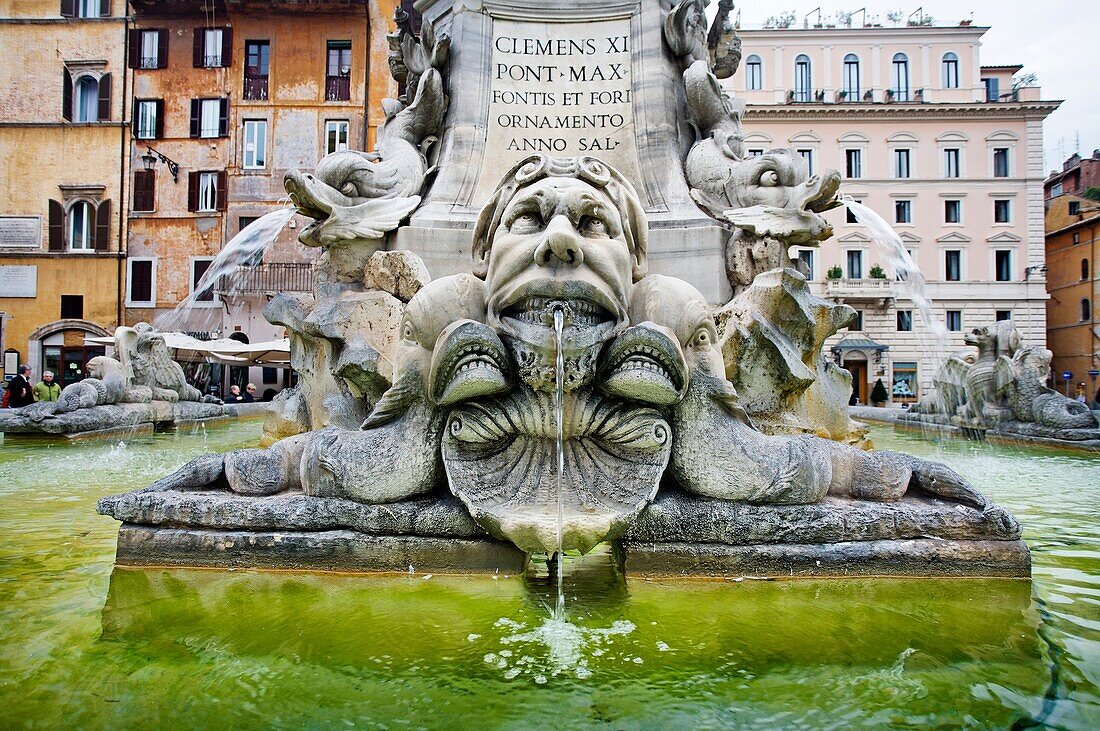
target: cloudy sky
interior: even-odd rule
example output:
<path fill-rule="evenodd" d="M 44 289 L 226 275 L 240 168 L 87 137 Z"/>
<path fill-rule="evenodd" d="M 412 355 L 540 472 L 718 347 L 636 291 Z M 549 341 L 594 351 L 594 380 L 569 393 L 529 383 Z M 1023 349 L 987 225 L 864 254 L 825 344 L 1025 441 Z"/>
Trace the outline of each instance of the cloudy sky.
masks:
<path fill-rule="evenodd" d="M 883 25 L 890 25 L 885 15 L 892 10 L 901 10 L 907 15 L 920 7 L 939 24 L 954 24 L 963 19 L 973 19 L 974 24 L 992 27 L 983 38 L 980 63 L 987 65 L 1020 63 L 1024 65 L 1023 73 L 1037 74 L 1043 98 L 1064 100 L 1063 105 L 1045 121 L 1046 170 L 1061 168 L 1061 161 L 1077 150 L 1087 157 L 1094 148 L 1100 148 L 1100 35 L 1100 2 L 1094 0 L 915 0 L 905 4 L 889 0 L 855 0 L 846 3 L 829 0 L 774 0 L 770 2 L 745 2 L 737 3 L 744 27 L 759 27 L 768 17 L 787 11 L 796 11 L 799 27 L 807 14 L 819 7 L 825 16 L 835 16 L 837 11 L 853 11 L 865 6 L 869 17 L 876 16 Z"/>

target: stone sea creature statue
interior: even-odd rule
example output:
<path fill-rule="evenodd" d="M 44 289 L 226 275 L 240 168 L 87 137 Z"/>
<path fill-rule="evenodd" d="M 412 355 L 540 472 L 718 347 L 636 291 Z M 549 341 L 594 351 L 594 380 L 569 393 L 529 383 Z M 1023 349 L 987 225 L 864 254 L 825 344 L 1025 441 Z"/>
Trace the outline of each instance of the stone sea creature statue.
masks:
<path fill-rule="evenodd" d="M 786 148 L 771 150 L 762 155 L 736 160 L 713 150 L 714 140 L 702 140 L 689 153 L 686 170 L 693 200 L 711 216 L 730 225 L 734 229 L 726 244 L 727 275 L 736 293 L 751 284 L 756 275 L 762 272 L 793 265 L 787 252 L 792 244 L 812 245 L 833 235 L 831 227 L 819 214 L 840 204 L 837 198 L 840 181 L 839 173 L 831 169 L 822 175 L 809 176 L 807 162 L 793 150 Z"/>
<path fill-rule="evenodd" d="M 654 496 L 668 460 L 669 426 L 654 407 L 619 397 L 622 391 L 637 392 L 642 370 L 669 370 L 654 377 L 665 386 L 656 400 L 676 399 L 685 379 L 682 364 L 661 362 L 667 350 L 657 333 L 630 327 L 628 309 L 632 284 L 646 275 L 646 218 L 635 190 L 621 174 L 596 159 L 535 156 L 520 161 L 507 173 L 480 214 L 474 236 L 475 273 L 486 278 L 487 324 L 499 333 L 516 368 L 517 382 L 510 392 L 492 399 L 472 399 L 450 413 L 443 439 L 443 457 L 452 490 L 491 534 L 511 541 L 524 550 L 543 553 L 557 551 L 557 426 L 554 405 L 556 347 L 555 314 L 562 322 L 563 416 L 562 542 L 565 547 L 587 551 L 598 542 L 618 534 Z M 601 391 L 598 374 L 605 373 L 612 383 Z M 599 358 L 607 346 L 610 360 Z"/>
<path fill-rule="evenodd" d="M 122 365 L 118 360 L 104 356 L 96 356 L 88 361 L 87 366 L 88 377 L 65 387 L 52 410 L 52 414 L 61 414 L 95 406 L 120 402 L 126 394 L 129 386 Z"/>
<path fill-rule="evenodd" d="M 304 245 L 327 247 L 363 240 L 378 242 L 370 253 L 379 248 L 383 236 L 419 205 L 421 191 L 429 167 L 421 147 L 426 138 L 437 133 L 448 105 L 439 72 L 431 68 L 420 80 L 413 103 L 403 107 L 397 103 L 388 107 L 387 116 L 374 154 L 345 150 L 332 153 L 321 160 L 313 174 L 292 170 L 285 175 L 284 185 L 299 213 L 315 220 L 298 235 Z"/>
<path fill-rule="evenodd" d="M 921 397 L 920 401 L 908 410 L 913 414 L 939 414 L 954 416 L 966 401 L 965 383 L 967 370 L 976 360 L 975 354 L 967 349 L 950 354 L 933 378 L 934 392 Z"/>
<path fill-rule="evenodd" d="M 732 0 L 720 0 L 717 13 L 708 30 L 704 11 L 709 0 L 683 0 L 671 9 L 665 19 L 663 33 L 666 43 L 671 51 L 686 67 L 703 60 L 719 79 L 729 78 L 737 71 L 741 58 L 741 42 L 729 20 L 729 14 L 733 7 Z"/>
<path fill-rule="evenodd" d="M 1005 383 L 1005 392 L 1008 405 L 1017 421 L 1030 422 L 1056 429 L 1093 429 L 1097 427 L 1097 421 L 1086 404 L 1069 398 L 1044 385 L 1049 375 L 1052 352 L 1048 349 L 1028 346 L 1018 349 L 1011 357 L 999 356 L 995 368 L 997 381 Z"/>
<path fill-rule="evenodd" d="M 988 422 L 1008 421 L 1013 418 L 1012 410 L 1006 405 L 1004 392 L 1010 380 L 1010 373 L 1002 369 L 998 372 L 997 363 L 1001 356 L 1014 354 L 1019 346 L 1019 335 L 1012 326 L 999 323 L 994 326 L 986 326 L 975 328 L 964 336 L 964 342 L 978 348 L 977 360 L 966 370 L 965 385 L 966 401 L 958 414 L 978 427 Z"/>
<path fill-rule="evenodd" d="M 688 492 L 702 496 L 761 504 L 796 504 L 817 502 L 827 494 L 861 499 L 890 501 L 900 499 L 912 488 L 984 509 L 992 505 L 962 478 L 947 467 L 899 453 L 884 451 L 869 452 L 815 436 L 770 436 L 756 430 L 741 403 L 735 387 L 724 377 L 724 365 L 714 322 L 704 298 L 692 285 L 677 279 L 652 275 L 638 285 L 631 316 L 665 325 L 676 334 L 690 372 L 686 397 L 673 408 L 671 419 L 673 441 L 669 472 L 676 484 Z"/>
<path fill-rule="evenodd" d="M 867 452 L 811 435 L 773 436 L 758 431 L 727 374 L 716 325 L 703 295 L 685 281 L 647 274 L 647 222 L 637 193 L 622 175 L 597 159 L 533 156 L 517 163 L 499 184 L 477 220 L 473 239 L 474 271 L 426 283 L 409 301 L 392 355 L 393 380 L 360 429 L 327 428 L 284 439 L 268 450 L 247 450 L 196 460 L 153 487 L 156 491 L 221 487 L 252 496 L 299 489 L 308 496 L 380 504 L 435 493 L 446 483 L 485 531 L 528 552 L 553 553 L 560 548 L 584 551 L 623 534 L 663 485 L 699 496 L 758 504 L 814 503 L 829 495 L 896 501 L 912 490 L 989 510 L 989 503 L 958 475 L 942 465 L 891 452 Z"/>
<path fill-rule="evenodd" d="M 804 276 L 792 268 L 769 270 L 757 275 L 751 285 L 714 313 L 719 329 L 719 343 L 725 364 L 725 375 L 743 395 L 742 403 L 760 429 L 768 433 L 811 433 L 845 442 L 857 442 L 866 432 L 848 417 L 848 399 L 851 393 L 851 375 L 831 362 L 823 352 L 825 341 L 852 321 L 856 314 L 851 307 L 825 300 L 813 294 Z"/>
<path fill-rule="evenodd" d="M 415 94 L 421 77 L 431 69 L 443 70 L 449 55 L 450 39 L 446 33 L 437 33 L 430 20 L 422 19 L 419 37 L 412 32 L 410 15 L 399 4 L 395 9 L 394 17 L 396 30 L 386 36 L 389 48 L 388 64 L 392 77 L 405 88 L 405 92 L 395 100 L 403 104 L 409 103 L 411 95 Z"/>
<path fill-rule="evenodd" d="M 116 347 L 124 367 L 132 372 L 132 384 L 151 388 L 153 400 L 202 402 L 204 396 L 193 386 L 189 384 L 181 366 L 174 361 L 161 333 L 157 332 L 149 323 L 142 322 L 132 327 L 119 327 L 115 334 Z"/>

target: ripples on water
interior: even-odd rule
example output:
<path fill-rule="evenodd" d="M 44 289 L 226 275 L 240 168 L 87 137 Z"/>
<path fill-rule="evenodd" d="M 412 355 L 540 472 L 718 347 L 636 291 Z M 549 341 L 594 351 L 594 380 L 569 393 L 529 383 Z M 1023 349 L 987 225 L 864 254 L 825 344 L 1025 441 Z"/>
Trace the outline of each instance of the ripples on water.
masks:
<path fill-rule="evenodd" d="M 565 578 L 570 623 L 547 620 L 557 592 L 550 579 L 408 575 L 359 577 L 239 571 L 112 570 L 116 521 L 93 514 L 98 496 L 145 485 L 201 452 L 253 445 L 259 422 L 243 422 L 205 434 L 159 435 L 112 444 L 49 445 L 10 440 L 0 447 L 0 698 L 5 726 L 353 727 L 501 727 L 917 728 L 1100 727 L 1100 457 L 926 439 L 915 433 L 873 429 L 875 444 L 942 459 L 966 474 L 1020 518 L 1035 558 L 1034 581 L 925 580 L 621 582 L 606 551 L 574 563 Z"/>

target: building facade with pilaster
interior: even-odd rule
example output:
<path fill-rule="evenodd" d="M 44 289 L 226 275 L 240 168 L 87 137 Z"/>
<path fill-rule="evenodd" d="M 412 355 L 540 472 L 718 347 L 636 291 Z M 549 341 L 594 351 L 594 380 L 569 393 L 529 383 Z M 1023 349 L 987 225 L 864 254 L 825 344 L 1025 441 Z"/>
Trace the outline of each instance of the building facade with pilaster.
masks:
<path fill-rule="evenodd" d="M 964 333 L 1004 318 L 1014 320 L 1026 344 L 1043 344 L 1046 338 L 1046 292 L 1043 274 L 1043 121 L 1059 104 L 1041 99 L 1040 88 L 1013 83 L 1020 66 L 981 66 L 981 36 L 989 29 L 965 23 L 955 26 L 776 28 L 741 30 L 743 53 L 740 72 L 723 83 L 729 93 L 747 100 L 745 147 L 750 155 L 772 148 L 793 148 L 808 159 L 812 172 L 835 168 L 843 176 L 842 193 L 874 209 L 895 231 L 926 279 L 933 323 L 925 322 L 906 282 L 900 282 L 885 252 L 845 208 L 826 213 L 835 235 L 817 248 L 800 247 L 796 254 L 806 262 L 816 293 L 854 306 L 858 321 L 829 340 L 825 349 L 853 373 L 855 397 L 866 404 L 875 381 L 881 379 L 896 402 L 913 402 L 927 389 L 942 359 L 964 346 Z"/>

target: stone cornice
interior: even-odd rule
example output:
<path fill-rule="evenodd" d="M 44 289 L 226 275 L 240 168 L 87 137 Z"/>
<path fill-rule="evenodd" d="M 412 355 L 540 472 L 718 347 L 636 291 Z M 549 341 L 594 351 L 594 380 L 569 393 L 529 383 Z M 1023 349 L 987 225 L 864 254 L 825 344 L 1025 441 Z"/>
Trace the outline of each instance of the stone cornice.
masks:
<path fill-rule="evenodd" d="M 1062 104 L 1062 100 L 1019 103 L 989 103 L 981 102 L 957 104 L 951 103 L 911 104 L 801 104 L 748 105 L 745 114 L 746 121 L 757 119 L 783 120 L 814 119 L 869 119 L 906 120 L 914 118 L 941 119 L 976 118 L 1007 119 L 1016 118 L 1043 119 L 1054 111 Z"/>

